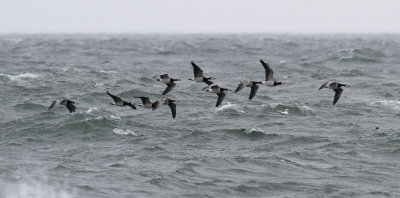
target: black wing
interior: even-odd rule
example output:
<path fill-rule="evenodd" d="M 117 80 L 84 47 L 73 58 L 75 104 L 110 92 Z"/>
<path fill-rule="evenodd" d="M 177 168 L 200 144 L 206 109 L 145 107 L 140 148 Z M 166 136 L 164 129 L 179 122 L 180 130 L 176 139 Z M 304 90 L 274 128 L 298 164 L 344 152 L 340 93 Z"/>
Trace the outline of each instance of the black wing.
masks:
<path fill-rule="evenodd" d="M 254 84 L 253 85 L 251 88 L 249 99 L 250 100 L 255 96 L 259 87 L 258 85 Z"/>
<path fill-rule="evenodd" d="M 158 100 L 152 103 L 152 110 L 156 110 L 160 105 L 160 101 Z"/>
<path fill-rule="evenodd" d="M 206 80 L 202 80 L 208 85 L 212 85 L 214 83 L 208 79 L 204 78 Z"/>
<path fill-rule="evenodd" d="M 273 80 L 273 76 L 274 72 L 273 71 L 269 66 L 267 63 L 265 63 L 261 58 L 260 61 L 263 66 L 265 70 L 266 80 L 268 81 Z"/>
<path fill-rule="evenodd" d="M 240 83 L 236 89 L 234 93 L 235 93 L 241 90 L 249 84 L 248 82 L 244 81 Z"/>
<path fill-rule="evenodd" d="M 133 97 L 136 98 L 140 98 L 143 104 L 143 105 L 151 103 L 148 97 Z"/>
<path fill-rule="evenodd" d="M 318 89 L 321 90 L 323 88 L 328 88 L 329 81 L 325 83 Z"/>
<path fill-rule="evenodd" d="M 76 108 L 71 102 L 68 102 L 66 105 L 66 106 L 68 109 L 70 113 L 75 112 Z"/>
<path fill-rule="evenodd" d="M 193 65 L 194 72 L 194 76 L 197 77 L 203 77 L 203 71 L 198 67 L 200 66 L 198 66 L 193 62 L 195 61 L 191 61 L 192 67 Z"/>
<path fill-rule="evenodd" d="M 334 100 L 333 101 L 333 105 L 335 105 L 338 101 L 341 96 L 341 95 L 343 91 L 343 89 L 341 88 L 337 88 L 339 89 L 334 89 L 335 93 Z"/>
<path fill-rule="evenodd" d="M 56 106 L 57 104 L 57 100 L 54 100 L 53 102 L 48 109 L 49 110 Z"/>
<path fill-rule="evenodd" d="M 173 89 L 176 85 L 176 83 L 172 83 L 168 85 L 167 85 L 166 89 L 163 91 L 162 95 L 165 95 L 166 94 Z"/>
<path fill-rule="evenodd" d="M 124 101 L 123 103 L 124 107 L 125 105 L 129 106 L 134 109 L 136 109 L 136 106 L 134 104 L 130 103 Z"/>
<path fill-rule="evenodd" d="M 171 110 L 172 116 L 174 119 L 176 116 L 176 104 L 172 102 L 169 102 L 168 105 L 169 106 Z"/>
<path fill-rule="evenodd" d="M 225 93 L 218 93 L 220 94 L 216 94 L 218 95 L 218 99 L 216 104 L 216 108 L 217 107 L 221 104 L 224 99 L 226 95 Z"/>
<path fill-rule="evenodd" d="M 123 100 L 121 98 L 111 94 L 107 91 L 106 93 L 116 102 L 123 102 Z"/>

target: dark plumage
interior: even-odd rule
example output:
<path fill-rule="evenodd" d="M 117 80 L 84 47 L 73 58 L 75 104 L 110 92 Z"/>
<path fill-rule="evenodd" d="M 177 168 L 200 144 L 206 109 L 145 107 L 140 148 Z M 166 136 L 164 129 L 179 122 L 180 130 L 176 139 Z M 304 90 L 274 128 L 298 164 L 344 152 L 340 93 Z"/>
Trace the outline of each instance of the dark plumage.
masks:
<path fill-rule="evenodd" d="M 333 105 L 335 105 L 338 101 L 340 98 L 342 94 L 343 90 L 341 87 L 350 87 L 350 85 L 338 83 L 337 82 L 329 83 L 331 82 L 327 82 L 323 84 L 319 89 L 320 90 L 324 88 L 326 88 L 333 89 L 335 93 L 334 99 L 333 101 Z"/>
<path fill-rule="evenodd" d="M 199 69 L 201 68 L 195 64 L 194 61 L 191 61 L 191 65 L 193 66 L 194 76 L 194 78 L 190 78 L 188 79 L 196 82 L 203 82 L 207 84 L 208 85 L 212 85 L 213 83 L 214 82 L 210 81 L 215 79 L 215 77 L 209 77 L 207 78 L 203 76 L 203 70 Z"/>
<path fill-rule="evenodd" d="M 181 79 L 175 79 L 168 76 L 168 74 L 161 74 L 163 75 L 158 75 L 154 76 L 154 78 L 158 78 L 157 81 L 165 83 L 167 86 L 165 90 L 163 91 L 162 95 L 165 95 L 166 94 L 173 89 L 176 85 L 175 81 L 181 81 Z"/>
<path fill-rule="evenodd" d="M 173 119 L 174 118 L 176 117 L 176 104 L 173 102 L 179 102 L 178 100 L 166 99 L 160 99 L 162 100 L 158 100 L 154 102 L 153 102 L 152 106 L 152 110 L 154 110 L 158 109 L 161 105 L 166 104 L 170 107 Z"/>
<path fill-rule="evenodd" d="M 63 105 L 66 106 L 70 113 L 75 112 L 76 108 L 74 105 L 75 104 L 79 104 L 76 102 L 74 102 L 70 100 L 61 99 L 63 100 L 54 100 L 50 107 L 47 109 L 49 110 L 59 105 Z"/>
<path fill-rule="evenodd" d="M 221 104 L 224 99 L 226 95 L 225 91 L 231 91 L 231 89 L 227 88 L 222 88 L 217 85 L 214 85 L 212 86 L 206 91 L 217 94 L 218 95 L 217 104 L 216 102 L 216 107 L 217 107 Z"/>
<path fill-rule="evenodd" d="M 136 109 L 135 105 L 134 104 L 136 103 L 132 102 L 129 102 L 123 101 L 120 97 L 113 95 L 107 91 L 106 93 L 113 99 L 115 103 L 110 103 L 113 105 L 121 107 L 125 106 L 129 106 L 134 109 Z"/>

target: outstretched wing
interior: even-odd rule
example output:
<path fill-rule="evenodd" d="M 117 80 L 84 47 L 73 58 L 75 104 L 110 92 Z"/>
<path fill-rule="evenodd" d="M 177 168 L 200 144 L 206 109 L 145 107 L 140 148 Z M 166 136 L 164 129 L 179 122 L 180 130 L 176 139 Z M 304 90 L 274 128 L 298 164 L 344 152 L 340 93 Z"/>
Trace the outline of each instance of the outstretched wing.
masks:
<path fill-rule="evenodd" d="M 197 77 L 203 77 L 203 71 L 198 67 L 200 66 L 198 66 L 193 62 L 195 61 L 191 61 L 192 67 L 193 65 L 194 72 L 194 76 Z"/>
<path fill-rule="evenodd" d="M 218 95 L 218 99 L 216 104 L 216 108 L 217 107 L 221 104 L 224 99 L 226 95 L 225 93 L 218 93 L 220 94 L 216 94 Z"/>
<path fill-rule="evenodd" d="M 123 100 L 121 98 L 111 94 L 107 91 L 106 93 L 116 102 L 123 102 Z"/>
<path fill-rule="evenodd" d="M 152 105 L 152 110 L 154 110 L 158 109 L 161 103 L 158 99 L 157 101 L 153 102 Z"/>
<path fill-rule="evenodd" d="M 253 85 L 251 88 L 249 99 L 250 100 L 255 96 L 259 87 L 258 85 L 254 84 Z"/>
<path fill-rule="evenodd" d="M 274 72 L 273 71 L 269 66 L 267 63 L 265 63 L 261 58 L 260 61 L 264 68 L 265 69 L 266 81 L 271 81 L 273 80 L 273 76 Z"/>
<path fill-rule="evenodd" d="M 68 109 L 70 113 L 75 112 L 76 108 L 71 102 L 67 102 L 66 106 Z"/>
<path fill-rule="evenodd" d="M 129 103 L 124 101 L 123 104 L 124 105 L 130 106 L 131 108 L 136 109 L 136 107 L 133 103 Z"/>
<path fill-rule="evenodd" d="M 172 83 L 168 85 L 167 85 L 166 89 L 163 91 L 162 95 L 165 95 L 166 94 L 173 89 L 176 85 L 176 83 Z"/>
<path fill-rule="evenodd" d="M 136 98 L 140 98 L 143 104 L 143 105 L 151 103 L 148 97 L 133 97 Z"/>
<path fill-rule="evenodd" d="M 208 85 L 212 85 L 214 83 L 208 79 L 207 78 L 204 82 Z"/>
<path fill-rule="evenodd" d="M 335 93 L 334 100 L 333 101 L 333 105 L 335 105 L 338 101 L 341 96 L 341 95 L 343 91 L 343 89 L 341 88 L 337 88 L 339 89 L 334 89 Z"/>
<path fill-rule="evenodd" d="M 174 119 L 176 116 L 176 104 L 172 102 L 169 102 L 168 105 L 169 106 L 171 110 L 172 116 Z"/>
<path fill-rule="evenodd" d="M 48 109 L 49 110 L 58 105 L 59 105 L 60 101 L 58 100 L 54 100 L 53 102 Z"/>
<path fill-rule="evenodd" d="M 240 83 L 236 89 L 234 93 L 235 93 L 241 90 L 249 84 L 249 82 L 248 81 L 244 81 Z"/>
<path fill-rule="evenodd" d="M 329 81 L 325 83 L 318 89 L 321 90 L 323 88 L 328 88 Z"/>

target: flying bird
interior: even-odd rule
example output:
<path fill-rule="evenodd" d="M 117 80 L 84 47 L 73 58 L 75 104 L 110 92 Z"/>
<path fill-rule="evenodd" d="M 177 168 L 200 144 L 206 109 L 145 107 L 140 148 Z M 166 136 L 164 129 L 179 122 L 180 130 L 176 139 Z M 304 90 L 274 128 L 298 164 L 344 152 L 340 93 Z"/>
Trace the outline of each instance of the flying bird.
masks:
<path fill-rule="evenodd" d="M 217 107 L 221 104 L 224 99 L 226 95 L 225 91 L 232 91 L 231 89 L 227 88 L 222 88 L 217 85 L 213 85 L 206 91 L 217 94 L 218 95 L 217 104 L 216 102 L 216 107 Z"/>
<path fill-rule="evenodd" d="M 270 68 L 268 64 L 266 63 L 261 59 L 260 58 L 260 62 L 264 68 L 266 77 L 266 81 L 262 81 L 263 84 L 267 86 L 271 87 L 279 85 L 285 84 L 285 82 L 281 82 L 275 81 L 273 77 L 274 73 L 274 71 Z"/>
<path fill-rule="evenodd" d="M 79 104 L 76 102 L 74 102 L 70 100 L 62 99 L 60 100 L 54 100 L 50 107 L 47 109 L 49 110 L 59 105 L 63 105 L 66 106 L 70 113 L 75 112 L 76 108 L 74 105 L 75 104 Z"/>
<path fill-rule="evenodd" d="M 146 108 L 152 108 L 152 103 L 148 97 L 133 97 L 136 98 L 140 98 L 142 102 L 143 103 L 139 106 L 142 106 Z"/>
<path fill-rule="evenodd" d="M 343 90 L 344 89 L 340 87 L 350 87 L 350 85 L 338 83 L 336 82 L 334 82 L 330 83 L 329 81 L 325 83 L 318 89 L 320 90 L 324 88 L 326 88 L 333 89 L 335 93 L 334 99 L 333 101 L 333 105 L 335 105 L 338 101 L 342 94 Z"/>
<path fill-rule="evenodd" d="M 164 74 L 160 75 L 157 75 L 152 78 L 157 78 L 157 81 L 165 83 L 167 86 L 165 90 L 163 91 L 162 95 L 165 95 L 166 94 L 173 89 L 176 85 L 175 81 L 181 81 L 181 79 L 175 79 L 168 76 L 168 74 Z"/>
<path fill-rule="evenodd" d="M 158 100 L 152 103 L 152 110 L 156 110 L 157 109 L 162 105 L 166 104 L 170 107 L 173 119 L 174 118 L 176 117 L 176 104 L 173 102 L 179 102 L 179 100 L 165 99 L 161 99 L 159 100 Z"/>
<path fill-rule="evenodd" d="M 256 94 L 259 87 L 258 83 L 259 84 L 261 84 L 272 87 L 273 86 L 282 85 L 280 84 L 285 84 L 285 82 L 279 82 L 274 80 L 273 77 L 274 72 L 273 71 L 269 66 L 267 63 L 265 63 L 261 58 L 260 61 L 264 68 L 265 72 L 266 80 L 264 81 L 241 81 L 236 89 L 234 93 L 236 93 L 243 89 L 245 87 L 250 87 L 251 89 L 249 97 L 249 100 L 251 100 Z"/>
<path fill-rule="evenodd" d="M 213 84 L 214 83 L 210 80 L 214 80 L 216 78 L 214 77 L 209 77 L 207 78 L 203 76 L 203 70 L 198 66 L 193 62 L 195 61 L 191 61 L 191 63 L 193 67 L 194 74 L 194 78 L 190 78 L 188 79 L 196 82 L 204 82 L 209 86 Z"/>
<path fill-rule="evenodd" d="M 121 99 L 120 97 L 113 95 L 107 91 L 106 93 L 114 100 L 114 103 L 110 103 L 113 105 L 121 107 L 125 106 L 129 106 L 134 109 L 136 109 L 135 105 L 134 104 L 136 103 L 132 102 L 127 102 Z"/>

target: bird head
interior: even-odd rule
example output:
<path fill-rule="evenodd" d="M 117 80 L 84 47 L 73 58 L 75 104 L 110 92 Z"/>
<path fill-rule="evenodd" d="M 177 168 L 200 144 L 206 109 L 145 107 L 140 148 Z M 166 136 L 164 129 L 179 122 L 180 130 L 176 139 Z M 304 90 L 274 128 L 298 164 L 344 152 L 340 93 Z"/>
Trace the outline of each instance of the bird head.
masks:
<path fill-rule="evenodd" d="M 71 102 L 74 104 L 80 104 L 77 102 Z"/>
<path fill-rule="evenodd" d="M 226 91 L 233 91 L 229 88 L 227 88 Z"/>
<path fill-rule="evenodd" d="M 188 78 L 188 80 L 194 81 L 194 78 Z"/>
<path fill-rule="evenodd" d="M 349 87 L 351 86 L 347 84 L 344 86 Z"/>
<path fill-rule="evenodd" d="M 133 102 L 130 102 L 131 105 L 135 105 L 135 102 L 131 101 Z"/>
<path fill-rule="evenodd" d="M 213 77 L 208 78 L 211 80 L 215 80 L 217 78 Z"/>

